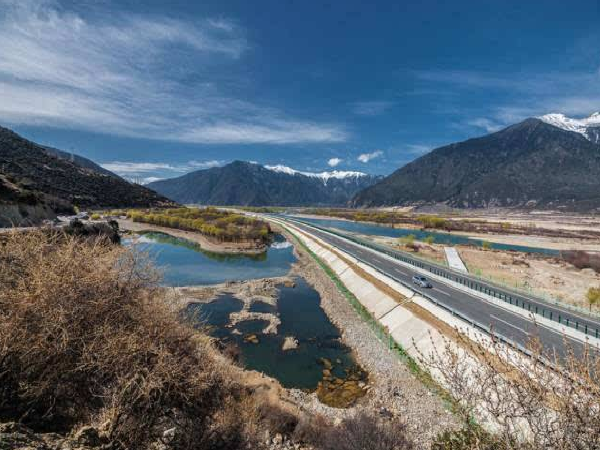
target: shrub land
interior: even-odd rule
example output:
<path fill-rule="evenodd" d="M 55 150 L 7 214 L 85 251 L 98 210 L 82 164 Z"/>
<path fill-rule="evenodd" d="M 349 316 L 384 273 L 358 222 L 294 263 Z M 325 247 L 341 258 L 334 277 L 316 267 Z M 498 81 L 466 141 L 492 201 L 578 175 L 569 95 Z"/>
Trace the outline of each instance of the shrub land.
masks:
<path fill-rule="evenodd" d="M 320 417 L 308 417 L 274 399 L 262 390 L 248 387 L 245 383 L 244 372 L 218 351 L 207 335 L 180 321 L 178 310 L 158 285 L 156 272 L 142 254 L 114 244 L 107 237 L 87 235 L 69 235 L 61 231 L 40 230 L 27 233 L 8 233 L 0 241 L 0 448 L 80 448 L 78 443 L 42 446 L 25 442 L 34 434 L 21 432 L 22 427 L 58 442 L 66 436 L 75 437 L 87 428 L 95 443 L 85 448 L 122 449 L 270 449 L 276 437 L 306 444 L 315 449 L 409 449 L 411 444 L 401 423 L 363 415 L 344 420 L 343 430 L 360 430 L 385 445 L 363 447 L 360 439 L 349 439 L 337 445 L 339 434 L 331 423 Z"/>
<path fill-rule="evenodd" d="M 232 242 L 236 243 L 253 241 L 259 244 L 266 244 L 270 240 L 271 232 L 269 224 L 265 222 L 242 215 L 217 209 L 212 207 L 205 208 L 183 208 L 161 209 L 131 210 L 126 215 L 135 222 L 141 222 L 166 227 L 198 232 L 219 242 Z"/>

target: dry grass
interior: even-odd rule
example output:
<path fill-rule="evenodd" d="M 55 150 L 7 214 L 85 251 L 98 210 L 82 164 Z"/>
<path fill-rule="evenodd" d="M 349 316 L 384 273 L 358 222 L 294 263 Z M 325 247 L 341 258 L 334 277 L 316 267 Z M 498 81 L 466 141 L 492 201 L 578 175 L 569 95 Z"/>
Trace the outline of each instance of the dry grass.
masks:
<path fill-rule="evenodd" d="M 156 284 L 156 274 L 143 257 L 99 238 L 92 240 L 39 231 L 25 234 L 10 234 L 0 245 L 0 421 L 20 421 L 38 431 L 70 432 L 76 425 L 93 424 L 101 430 L 105 440 L 118 447 L 147 448 L 151 443 L 161 441 L 166 430 L 170 448 L 233 448 L 251 443 L 259 425 L 252 417 L 256 407 L 249 393 L 231 377 L 224 359 L 219 357 L 208 338 L 181 323 Z"/>

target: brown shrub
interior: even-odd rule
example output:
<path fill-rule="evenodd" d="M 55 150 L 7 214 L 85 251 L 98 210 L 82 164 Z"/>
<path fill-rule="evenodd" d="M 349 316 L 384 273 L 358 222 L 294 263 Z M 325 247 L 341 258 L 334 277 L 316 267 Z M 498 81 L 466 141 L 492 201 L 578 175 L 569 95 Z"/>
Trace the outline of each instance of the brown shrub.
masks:
<path fill-rule="evenodd" d="M 568 262 L 572 264 L 576 267 L 580 269 L 587 268 L 591 268 L 600 274 L 600 253 L 596 252 L 589 252 L 578 250 L 571 250 L 567 251 L 561 251 L 561 257 Z"/>
<path fill-rule="evenodd" d="M 178 322 L 176 312 L 166 301 L 156 283 L 157 277 L 144 257 L 99 238 L 92 240 L 38 231 L 33 233 L 10 234 L 0 246 L 0 420 L 23 422 L 35 430 L 67 432 L 76 424 L 90 423 L 101 424 L 105 439 L 123 448 L 148 448 L 149 444 L 163 439 L 163 434 L 167 429 L 171 448 L 215 448 L 215 427 L 221 430 L 220 442 L 226 447 L 232 448 L 253 438 L 236 422 L 223 433 L 227 420 L 222 418 L 228 411 L 237 418 L 236 405 L 247 400 L 247 394 L 223 368 L 224 360 L 219 358 L 207 337 Z M 231 441 L 223 444 L 223 435 Z"/>
<path fill-rule="evenodd" d="M 352 417 L 344 419 L 339 426 L 328 426 L 321 420 L 313 422 L 307 426 L 303 425 L 300 432 L 314 441 L 310 442 L 319 450 L 410 450 L 415 446 L 407 436 L 406 425 L 397 418 L 382 418 L 362 412 Z"/>

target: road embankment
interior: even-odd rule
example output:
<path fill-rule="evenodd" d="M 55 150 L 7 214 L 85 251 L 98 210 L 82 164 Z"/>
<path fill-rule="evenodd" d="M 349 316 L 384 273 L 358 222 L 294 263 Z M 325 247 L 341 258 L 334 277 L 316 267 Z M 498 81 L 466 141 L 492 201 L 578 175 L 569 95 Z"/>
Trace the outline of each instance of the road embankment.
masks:
<path fill-rule="evenodd" d="M 283 228 L 282 232 L 290 242 L 294 243 L 298 262 L 293 266 L 292 274 L 298 274 L 304 278 L 319 292 L 321 299 L 321 306 L 329 318 L 338 328 L 342 334 L 343 342 L 351 348 L 357 360 L 369 373 L 369 383 L 372 387 L 367 396 L 354 407 L 344 410 L 329 407 L 319 402 L 315 394 L 310 394 L 297 390 L 292 393 L 297 403 L 310 412 L 322 414 L 334 418 L 340 418 L 360 410 L 371 410 L 377 412 L 387 411 L 404 418 L 413 436 L 418 436 L 417 448 L 428 448 L 437 434 L 459 426 L 457 419 L 447 407 L 447 403 L 420 380 L 402 358 L 383 342 L 368 322 L 356 310 L 339 288 L 335 280 L 326 273 L 304 244 L 294 229 L 294 234 Z"/>

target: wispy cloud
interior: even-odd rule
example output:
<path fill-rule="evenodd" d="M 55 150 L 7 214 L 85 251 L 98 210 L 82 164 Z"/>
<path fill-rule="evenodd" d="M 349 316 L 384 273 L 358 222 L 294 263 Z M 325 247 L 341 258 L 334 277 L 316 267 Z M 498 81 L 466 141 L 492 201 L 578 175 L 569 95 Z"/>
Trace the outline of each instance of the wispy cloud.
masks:
<path fill-rule="evenodd" d="M 403 153 L 414 156 L 420 156 L 427 153 L 432 150 L 434 146 L 426 144 L 408 144 L 407 146 L 406 144 L 406 149 Z"/>
<path fill-rule="evenodd" d="M 133 162 L 115 161 L 100 164 L 102 167 L 119 175 L 127 177 L 136 176 L 144 176 L 150 173 L 154 173 L 161 172 L 161 173 L 170 172 L 173 174 L 179 174 L 188 172 L 194 170 L 206 169 L 223 165 L 225 161 L 210 160 L 208 161 L 191 161 L 181 164 L 175 164 L 164 162 Z"/>
<path fill-rule="evenodd" d="M 487 132 L 493 132 L 526 118 L 553 112 L 559 112 L 579 117 L 586 116 L 600 108 L 600 71 L 596 68 L 587 70 L 559 71 L 536 71 L 531 69 L 509 74 L 498 74 L 482 72 L 449 70 L 439 71 L 415 71 L 416 78 L 429 86 L 434 86 L 439 89 L 468 94 L 481 92 L 491 99 L 482 106 L 476 107 L 460 108 L 461 96 L 446 98 L 447 102 L 445 109 L 459 111 L 455 114 L 461 117 L 459 125 L 481 129 Z"/>
<path fill-rule="evenodd" d="M 467 120 L 467 124 L 472 126 L 478 128 L 484 129 L 486 132 L 491 133 L 499 130 L 503 127 L 503 123 L 499 123 L 496 121 L 483 117 L 476 118 Z"/>
<path fill-rule="evenodd" d="M 391 108 L 394 104 L 394 102 L 388 101 L 362 101 L 360 102 L 356 102 L 352 104 L 352 110 L 355 114 L 359 115 L 368 116 L 374 116 L 382 114 Z"/>
<path fill-rule="evenodd" d="M 366 153 L 360 154 L 357 158 L 357 160 L 363 163 L 367 163 L 374 159 L 378 158 L 383 155 L 383 151 L 379 150 L 377 150 L 370 153 Z"/>
<path fill-rule="evenodd" d="M 344 160 L 336 157 L 335 157 L 328 160 L 328 165 L 331 167 L 335 167 L 339 165 L 339 164 Z"/>
<path fill-rule="evenodd" d="M 112 15 L 109 20 L 87 18 L 58 7 L 51 1 L 23 2 L 0 0 L 0 41 L 2 45 L 0 58 L 0 120 L 14 124 L 28 124 L 85 129 L 133 137 L 197 143 L 267 143 L 338 142 L 346 140 L 348 134 L 343 127 L 335 124 L 321 124 L 290 116 L 284 112 L 241 98 L 229 96 L 219 84 L 215 75 L 219 68 L 240 64 L 249 45 L 241 28 L 234 22 L 223 19 L 188 22 L 179 20 L 129 15 Z"/>

